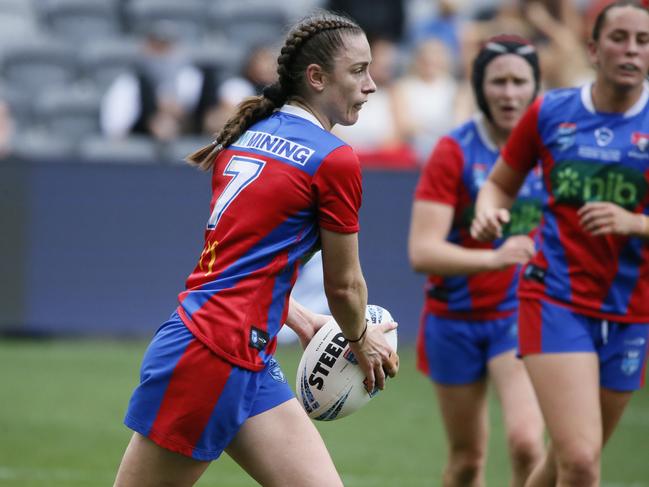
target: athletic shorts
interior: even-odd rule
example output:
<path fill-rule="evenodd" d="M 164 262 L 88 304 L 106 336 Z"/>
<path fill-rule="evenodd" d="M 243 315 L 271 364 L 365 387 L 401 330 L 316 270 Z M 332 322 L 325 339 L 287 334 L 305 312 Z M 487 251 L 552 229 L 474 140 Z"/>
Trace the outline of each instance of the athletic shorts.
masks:
<path fill-rule="evenodd" d="M 124 422 L 128 427 L 152 440 L 161 447 L 198 460 L 209 461 L 216 459 L 232 440 L 247 419 L 277 406 L 291 399 L 294 395 L 278 363 L 272 357 L 264 370 L 256 372 L 237 367 L 217 356 L 192 335 L 177 314 L 173 313 L 169 320 L 158 329 L 143 358 L 140 381 L 131 398 Z"/>
<path fill-rule="evenodd" d="M 516 349 L 517 339 L 516 314 L 506 318 L 487 320 L 462 320 L 446 318 L 427 313 L 423 317 L 418 346 L 418 368 L 435 382 L 446 385 L 462 385 L 475 382 L 487 376 L 487 363 L 497 355 Z"/>
<path fill-rule="evenodd" d="M 649 336 L 649 323 L 632 324 L 615 322 L 586 316 L 575 312 L 566 307 L 542 300 L 522 299 L 519 306 L 520 325 L 519 352 L 522 356 L 540 353 L 557 353 L 586 352 L 598 354 L 600 364 L 600 385 L 605 388 L 618 391 L 630 391 L 638 389 L 643 385 L 646 365 Z"/>

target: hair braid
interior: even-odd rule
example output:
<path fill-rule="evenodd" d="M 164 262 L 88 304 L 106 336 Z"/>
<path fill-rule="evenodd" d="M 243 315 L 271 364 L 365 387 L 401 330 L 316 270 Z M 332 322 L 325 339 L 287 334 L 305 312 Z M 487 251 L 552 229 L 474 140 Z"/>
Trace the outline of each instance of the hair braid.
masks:
<path fill-rule="evenodd" d="M 232 144 L 253 124 L 271 115 L 274 110 L 280 107 L 291 97 L 300 95 L 303 88 L 306 67 L 311 64 L 317 64 L 327 71 L 332 71 L 336 55 L 344 44 L 343 33 L 363 33 L 362 29 L 350 19 L 324 11 L 299 22 L 289 33 L 277 59 L 278 82 L 264 88 L 261 96 L 248 97 L 240 103 L 215 138 L 213 143 L 200 149 L 187 157 L 187 162 L 207 171 L 211 168 L 217 155 L 225 148 Z"/>

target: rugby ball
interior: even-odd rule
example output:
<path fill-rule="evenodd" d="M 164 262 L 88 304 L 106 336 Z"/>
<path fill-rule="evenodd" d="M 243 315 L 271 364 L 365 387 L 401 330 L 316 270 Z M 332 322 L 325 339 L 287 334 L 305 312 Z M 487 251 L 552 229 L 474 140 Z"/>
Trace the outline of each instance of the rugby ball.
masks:
<path fill-rule="evenodd" d="M 345 417 L 367 404 L 379 391 L 377 387 L 371 394 L 366 391 L 363 381 L 365 377 L 338 324 L 332 319 L 320 328 L 306 347 L 297 370 L 296 385 L 296 396 L 311 419 L 327 421 Z M 389 312 L 380 306 L 368 305 L 366 309 L 366 319 L 369 326 L 375 326 L 381 323 L 394 321 Z M 397 334 L 396 329 L 384 334 L 388 343 L 396 352 L 397 346 Z"/>

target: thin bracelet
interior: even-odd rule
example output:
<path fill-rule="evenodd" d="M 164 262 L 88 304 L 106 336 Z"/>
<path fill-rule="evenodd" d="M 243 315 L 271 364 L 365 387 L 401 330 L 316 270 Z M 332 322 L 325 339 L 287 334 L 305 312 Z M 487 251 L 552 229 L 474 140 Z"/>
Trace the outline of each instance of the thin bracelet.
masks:
<path fill-rule="evenodd" d="M 362 340 L 365 335 L 367 331 L 368 325 L 366 321 L 365 327 L 358 339 L 352 340 L 349 339 L 343 336 L 348 343 L 356 343 Z"/>

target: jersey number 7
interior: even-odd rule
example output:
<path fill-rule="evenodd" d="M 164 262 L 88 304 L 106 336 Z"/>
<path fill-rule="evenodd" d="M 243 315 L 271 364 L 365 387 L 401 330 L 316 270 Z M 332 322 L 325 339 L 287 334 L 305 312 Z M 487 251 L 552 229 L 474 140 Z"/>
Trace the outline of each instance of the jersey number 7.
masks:
<path fill-rule="evenodd" d="M 265 165 L 265 161 L 248 157 L 238 156 L 233 156 L 227 165 L 223 173 L 224 175 L 232 178 L 219 196 L 215 204 L 207 224 L 207 230 L 213 230 L 224 212 L 235 198 L 250 184 L 259 177 Z"/>

